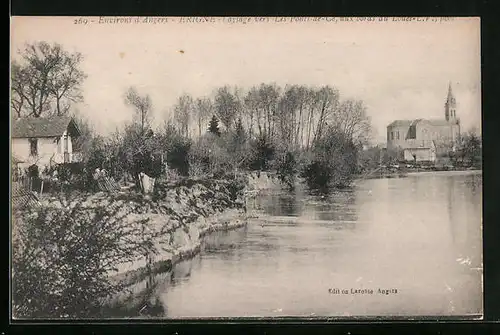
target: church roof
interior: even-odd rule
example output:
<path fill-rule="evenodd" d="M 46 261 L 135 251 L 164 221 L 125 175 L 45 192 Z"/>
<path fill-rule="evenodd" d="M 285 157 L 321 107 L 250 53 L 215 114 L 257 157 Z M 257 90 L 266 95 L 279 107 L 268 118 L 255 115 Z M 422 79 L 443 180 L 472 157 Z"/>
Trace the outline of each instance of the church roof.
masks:
<path fill-rule="evenodd" d="M 388 125 L 388 127 L 401 126 L 410 126 L 410 124 L 414 121 L 410 120 L 396 120 L 392 122 Z"/>
<path fill-rule="evenodd" d="M 433 126 L 448 126 L 454 123 L 451 121 L 447 121 L 443 119 L 432 119 L 430 120 L 426 120 Z"/>
<path fill-rule="evenodd" d="M 417 125 L 420 122 L 424 122 L 428 123 L 433 126 L 447 126 L 457 123 L 453 121 L 447 121 L 443 119 L 416 119 L 414 120 L 396 120 L 389 124 L 388 127 L 402 126 L 406 126 L 408 127 Z"/>

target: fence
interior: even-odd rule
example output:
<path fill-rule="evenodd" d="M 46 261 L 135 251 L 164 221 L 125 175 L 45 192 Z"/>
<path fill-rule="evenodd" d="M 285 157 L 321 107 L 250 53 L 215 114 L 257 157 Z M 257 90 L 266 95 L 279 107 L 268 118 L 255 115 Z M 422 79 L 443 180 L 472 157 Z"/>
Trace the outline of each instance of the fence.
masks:
<path fill-rule="evenodd" d="M 33 178 L 22 177 L 12 182 L 12 208 L 15 210 L 19 210 L 28 207 L 32 207 L 39 206 L 40 204 L 38 195 L 41 193 L 42 189 L 40 188 L 37 192 L 34 188 L 35 183 Z"/>
<path fill-rule="evenodd" d="M 31 192 L 35 192 L 40 193 L 42 184 L 42 182 L 39 178 L 24 176 L 13 176 L 12 185 L 12 190 L 26 191 Z"/>

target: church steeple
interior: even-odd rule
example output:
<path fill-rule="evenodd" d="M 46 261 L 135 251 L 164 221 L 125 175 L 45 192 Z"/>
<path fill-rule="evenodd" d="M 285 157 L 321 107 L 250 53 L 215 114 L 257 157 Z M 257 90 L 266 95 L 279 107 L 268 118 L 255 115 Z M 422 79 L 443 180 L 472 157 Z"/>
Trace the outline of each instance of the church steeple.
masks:
<path fill-rule="evenodd" d="M 456 100 L 454 96 L 452 91 L 451 82 L 449 84 L 448 93 L 445 105 L 445 117 L 446 121 L 452 121 L 457 119 L 456 114 Z"/>

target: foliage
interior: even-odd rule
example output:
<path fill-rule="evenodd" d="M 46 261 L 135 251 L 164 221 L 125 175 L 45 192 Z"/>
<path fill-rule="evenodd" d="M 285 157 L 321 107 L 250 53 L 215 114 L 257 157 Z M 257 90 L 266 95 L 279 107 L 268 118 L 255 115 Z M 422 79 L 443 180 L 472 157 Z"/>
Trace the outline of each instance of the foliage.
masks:
<path fill-rule="evenodd" d="M 284 156 L 279 160 L 277 168 L 277 174 L 279 179 L 281 183 L 287 186 L 288 188 L 293 189 L 295 184 L 295 178 L 297 171 L 297 162 L 293 153 L 291 152 L 286 152 Z"/>
<path fill-rule="evenodd" d="M 252 142 L 251 145 L 250 160 L 249 165 L 250 169 L 255 170 L 268 170 L 275 155 L 275 148 L 273 144 L 265 137 L 260 137 Z"/>
<path fill-rule="evenodd" d="M 175 169 L 183 176 L 189 176 L 189 153 L 191 146 L 191 142 L 184 138 L 180 137 L 176 137 L 172 145 L 167 154 L 167 162 L 169 167 Z"/>
<path fill-rule="evenodd" d="M 463 165 L 469 167 L 480 167 L 482 158 L 482 146 L 481 139 L 474 129 L 473 129 L 468 132 L 461 135 L 457 142 L 456 149 L 453 153 L 451 151 L 449 155 L 454 165 Z"/>
<path fill-rule="evenodd" d="M 211 119 L 209 123 L 208 133 L 209 132 L 220 137 L 221 135 L 221 133 L 219 127 L 219 122 L 216 116 L 214 115 Z"/>
<path fill-rule="evenodd" d="M 190 165 L 190 169 L 193 167 L 199 170 L 200 174 L 211 175 L 222 175 L 224 171 L 230 170 L 231 166 L 231 159 L 235 157 L 227 150 L 228 147 L 227 142 L 229 134 L 219 137 L 209 132 L 198 139 L 191 148 L 189 155 Z M 195 171 L 191 171 L 190 174 L 195 175 Z"/>
<path fill-rule="evenodd" d="M 61 198 L 49 206 L 16 215 L 13 231 L 12 259 L 13 271 L 13 315 L 18 318 L 79 317 L 87 317 L 96 316 L 101 300 L 123 289 L 120 285 L 114 284 L 108 279 L 108 273 L 113 270 L 115 265 L 132 259 L 147 252 L 148 241 L 146 236 L 140 234 L 147 219 L 129 223 L 124 219 L 127 213 L 122 206 L 102 206 L 84 207 L 85 199 L 72 199 L 71 203 L 67 198 Z"/>
<path fill-rule="evenodd" d="M 302 174 L 310 188 L 325 190 L 331 187 L 345 187 L 349 185 L 352 180 L 353 176 L 357 171 L 358 153 L 358 147 L 344 134 L 339 132 L 332 127 L 327 130 L 322 138 L 316 141 L 311 160 L 303 168 Z"/>
<path fill-rule="evenodd" d="M 235 129 L 228 132 L 225 137 L 226 142 L 225 145 L 227 152 L 228 163 L 233 170 L 235 170 L 243 166 L 247 159 L 248 150 L 247 145 L 247 135 L 240 117 L 236 123 Z"/>
<path fill-rule="evenodd" d="M 214 101 L 215 112 L 218 118 L 222 123 L 228 131 L 232 126 L 234 121 L 241 110 L 241 105 L 237 96 L 235 92 L 232 92 L 228 86 L 223 86 L 225 87 L 218 88 L 215 93 L 215 103 Z"/>

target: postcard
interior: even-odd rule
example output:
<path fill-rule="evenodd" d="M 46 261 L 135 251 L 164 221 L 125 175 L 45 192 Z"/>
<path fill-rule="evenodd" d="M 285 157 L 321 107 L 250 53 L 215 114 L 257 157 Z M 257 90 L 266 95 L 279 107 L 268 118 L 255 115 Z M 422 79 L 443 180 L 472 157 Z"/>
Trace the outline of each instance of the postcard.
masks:
<path fill-rule="evenodd" d="M 352 320 L 380 318 L 483 319 L 481 82 L 480 19 L 473 17 L 11 17 L 11 250 L 11 312 L 13 320 L 66 319 L 159 319 L 282 318 Z"/>

